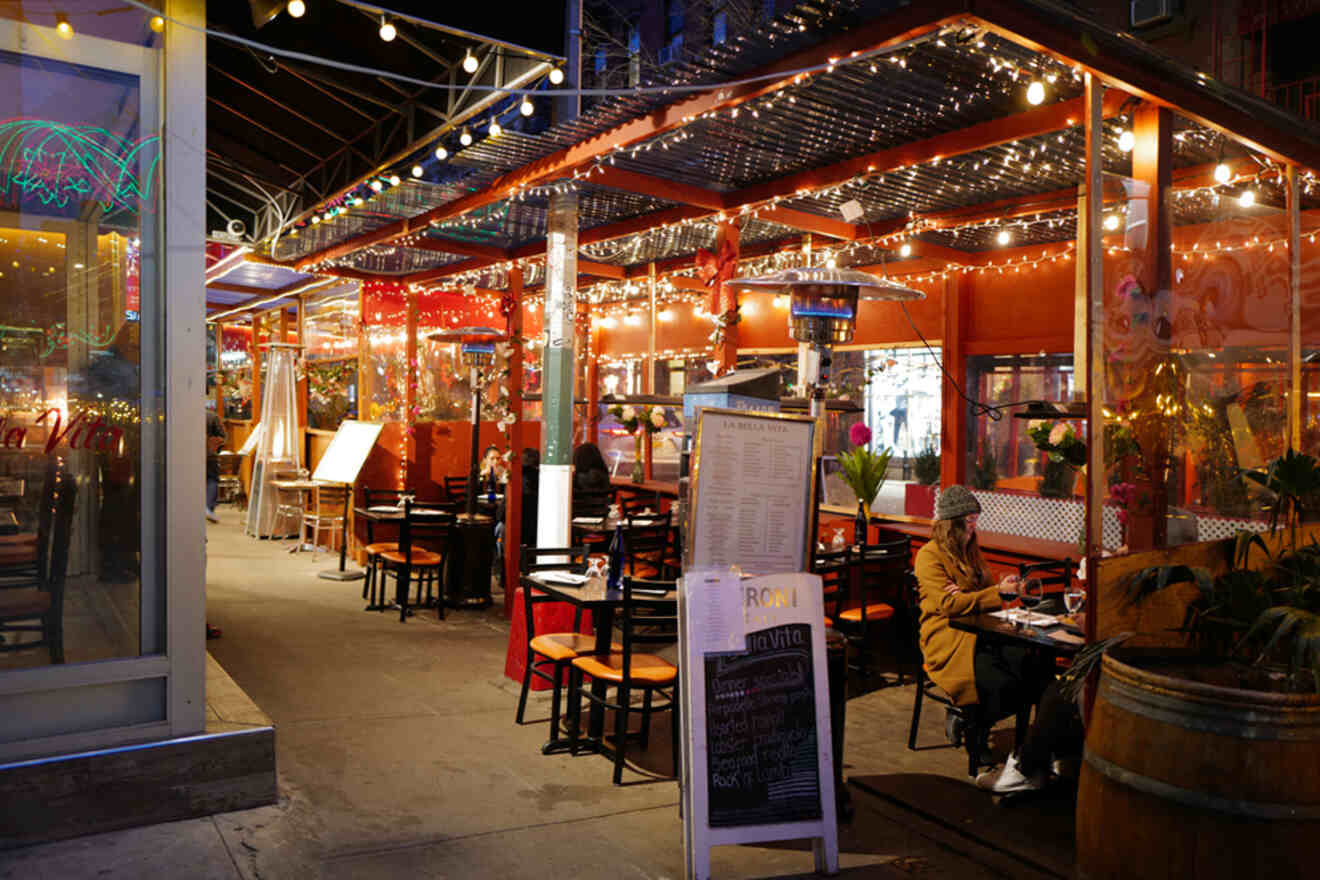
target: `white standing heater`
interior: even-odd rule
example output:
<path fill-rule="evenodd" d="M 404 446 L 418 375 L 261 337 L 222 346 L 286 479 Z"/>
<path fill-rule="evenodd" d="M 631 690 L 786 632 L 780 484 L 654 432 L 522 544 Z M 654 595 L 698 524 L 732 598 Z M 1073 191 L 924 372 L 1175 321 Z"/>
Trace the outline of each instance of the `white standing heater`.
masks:
<path fill-rule="evenodd" d="M 297 418 L 295 357 L 300 345 L 289 343 L 268 343 L 268 364 L 262 398 L 261 419 L 255 430 L 261 432 L 256 446 L 252 472 L 252 484 L 245 528 L 247 534 L 257 537 L 283 536 L 300 529 L 300 523 L 288 523 L 287 518 L 277 515 L 278 493 L 271 480 L 296 478 L 302 468 L 302 437 Z"/>

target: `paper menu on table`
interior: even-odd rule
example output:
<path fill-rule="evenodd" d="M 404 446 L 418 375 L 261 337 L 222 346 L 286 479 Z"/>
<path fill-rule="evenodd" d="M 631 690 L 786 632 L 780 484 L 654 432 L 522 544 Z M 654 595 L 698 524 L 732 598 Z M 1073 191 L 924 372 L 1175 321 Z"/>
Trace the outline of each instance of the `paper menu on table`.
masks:
<path fill-rule="evenodd" d="M 746 629 L 743 609 L 741 579 L 738 573 L 725 569 L 691 570 L 685 574 L 683 580 L 687 613 L 693 621 L 691 631 L 701 635 L 701 644 L 696 647 L 704 654 L 735 653 L 745 651 Z"/>

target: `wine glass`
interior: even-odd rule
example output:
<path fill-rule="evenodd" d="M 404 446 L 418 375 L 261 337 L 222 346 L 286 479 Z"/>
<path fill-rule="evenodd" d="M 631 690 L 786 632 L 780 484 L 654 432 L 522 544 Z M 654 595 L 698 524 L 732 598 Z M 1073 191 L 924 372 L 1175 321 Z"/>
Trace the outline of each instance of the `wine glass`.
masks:
<path fill-rule="evenodd" d="M 1005 605 L 1018 597 L 1021 581 L 1015 577 L 1010 580 L 1005 581 L 1001 580 L 998 585 L 999 594 L 1001 599 Z M 1015 625 L 1017 624 L 1017 609 L 1013 608 L 1009 608 L 1007 614 L 1007 618 L 1009 622 Z"/>
<path fill-rule="evenodd" d="M 1086 591 L 1084 587 L 1078 584 L 1071 584 L 1065 589 L 1064 596 L 1065 607 L 1070 615 L 1074 615 L 1079 612 L 1084 605 L 1086 597 Z"/>
<path fill-rule="evenodd" d="M 1043 584 L 1040 578 L 1028 577 L 1021 582 L 1018 596 L 1021 602 L 1028 610 L 1026 622 L 1030 623 L 1030 612 L 1044 599 L 1044 591 Z"/>

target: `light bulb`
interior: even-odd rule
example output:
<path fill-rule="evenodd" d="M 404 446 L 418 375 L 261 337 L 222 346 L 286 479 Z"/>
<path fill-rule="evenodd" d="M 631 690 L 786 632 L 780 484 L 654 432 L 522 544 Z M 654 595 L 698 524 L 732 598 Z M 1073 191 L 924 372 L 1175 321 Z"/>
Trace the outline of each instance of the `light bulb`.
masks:
<path fill-rule="evenodd" d="M 520 112 L 525 116 L 531 116 L 534 112 L 535 108 L 534 105 L 529 97 L 524 97 L 520 106 Z"/>
<path fill-rule="evenodd" d="M 287 13 L 293 18 L 300 18 L 306 13 L 306 6 L 304 0 L 289 0 L 286 6 Z"/>
<path fill-rule="evenodd" d="M 912 248 L 910 243 L 904 242 L 899 250 L 900 255 L 905 258 L 910 256 L 912 252 Z"/>
<path fill-rule="evenodd" d="M 491 136 L 496 136 L 500 134 L 502 130 L 497 120 L 493 118 L 490 121 L 488 128 L 488 134 Z"/>
<path fill-rule="evenodd" d="M 434 153 L 436 160 L 445 160 L 448 155 L 447 149 L 442 145 L 438 145 Z"/>
<path fill-rule="evenodd" d="M 381 39 L 386 42 L 393 41 L 397 34 L 396 28 L 389 20 L 382 16 L 381 20 L 381 24 L 378 32 Z"/>
<path fill-rule="evenodd" d="M 370 187 L 374 192 L 379 193 L 383 188 L 383 183 L 377 179 L 370 182 Z"/>
<path fill-rule="evenodd" d="M 553 68 L 549 74 L 549 79 L 552 84 L 557 85 L 561 84 L 564 79 L 564 74 L 561 68 Z"/>
<path fill-rule="evenodd" d="M 72 26 L 64 12 L 56 13 L 56 28 L 61 37 L 65 39 L 71 39 L 74 32 Z"/>
<path fill-rule="evenodd" d="M 469 50 L 465 54 L 462 64 L 464 71 L 470 74 L 475 73 L 479 65 L 477 58 Z"/>
<path fill-rule="evenodd" d="M 1044 84 L 1038 80 L 1032 82 L 1027 89 L 1026 96 L 1029 103 L 1033 105 L 1038 105 L 1042 103 L 1045 97 L 1045 91 Z"/>
<path fill-rule="evenodd" d="M 392 174 L 388 179 L 388 183 L 392 186 L 398 186 L 400 182 L 400 177 L 396 174 Z"/>
<path fill-rule="evenodd" d="M 1219 162 L 1215 168 L 1213 174 L 1214 179 L 1217 183 L 1224 184 L 1230 180 L 1231 176 L 1231 171 L 1228 165 L 1223 162 Z"/>
<path fill-rule="evenodd" d="M 1135 137 L 1130 130 L 1125 129 L 1120 132 L 1118 140 L 1118 147 L 1124 152 L 1130 152 L 1134 147 L 1135 141 Z"/>
<path fill-rule="evenodd" d="M 1119 218 L 1117 214 L 1111 214 L 1106 216 L 1105 217 L 1103 223 L 1105 229 L 1110 230 L 1116 230 L 1119 225 Z"/>
<path fill-rule="evenodd" d="M 1001 245 L 1006 245 L 1011 241 L 1011 236 L 1007 230 L 1001 230 L 996 237 L 997 243 Z"/>
<path fill-rule="evenodd" d="M 459 138 L 461 145 L 466 146 L 464 147 L 471 145 L 473 139 L 469 129 L 465 127 L 461 132 Z"/>
<path fill-rule="evenodd" d="M 313 225 L 321 223 L 321 216 L 318 214 L 312 216 L 311 221 Z"/>
<path fill-rule="evenodd" d="M 419 178 L 423 176 L 424 172 L 423 167 L 419 164 L 415 164 L 411 169 L 411 173 L 414 178 Z"/>
<path fill-rule="evenodd" d="M 1242 192 L 1239 197 L 1238 200 L 1240 206 L 1245 208 L 1254 205 L 1256 196 L 1255 195 L 1254 190 L 1249 189 Z"/>
<path fill-rule="evenodd" d="M 151 18 L 149 22 L 149 26 L 152 31 L 156 33 L 162 33 L 165 26 L 165 19 L 161 15 L 156 15 Z"/>

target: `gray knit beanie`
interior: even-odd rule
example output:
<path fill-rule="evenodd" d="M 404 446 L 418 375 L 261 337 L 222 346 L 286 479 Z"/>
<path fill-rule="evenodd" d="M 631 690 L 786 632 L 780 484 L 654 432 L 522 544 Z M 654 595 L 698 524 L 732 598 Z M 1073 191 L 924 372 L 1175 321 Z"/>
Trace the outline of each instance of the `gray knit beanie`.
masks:
<path fill-rule="evenodd" d="M 936 503 L 935 514 L 936 520 L 946 520 L 981 512 L 981 505 L 972 492 L 962 485 L 953 485 L 941 491 Z"/>

